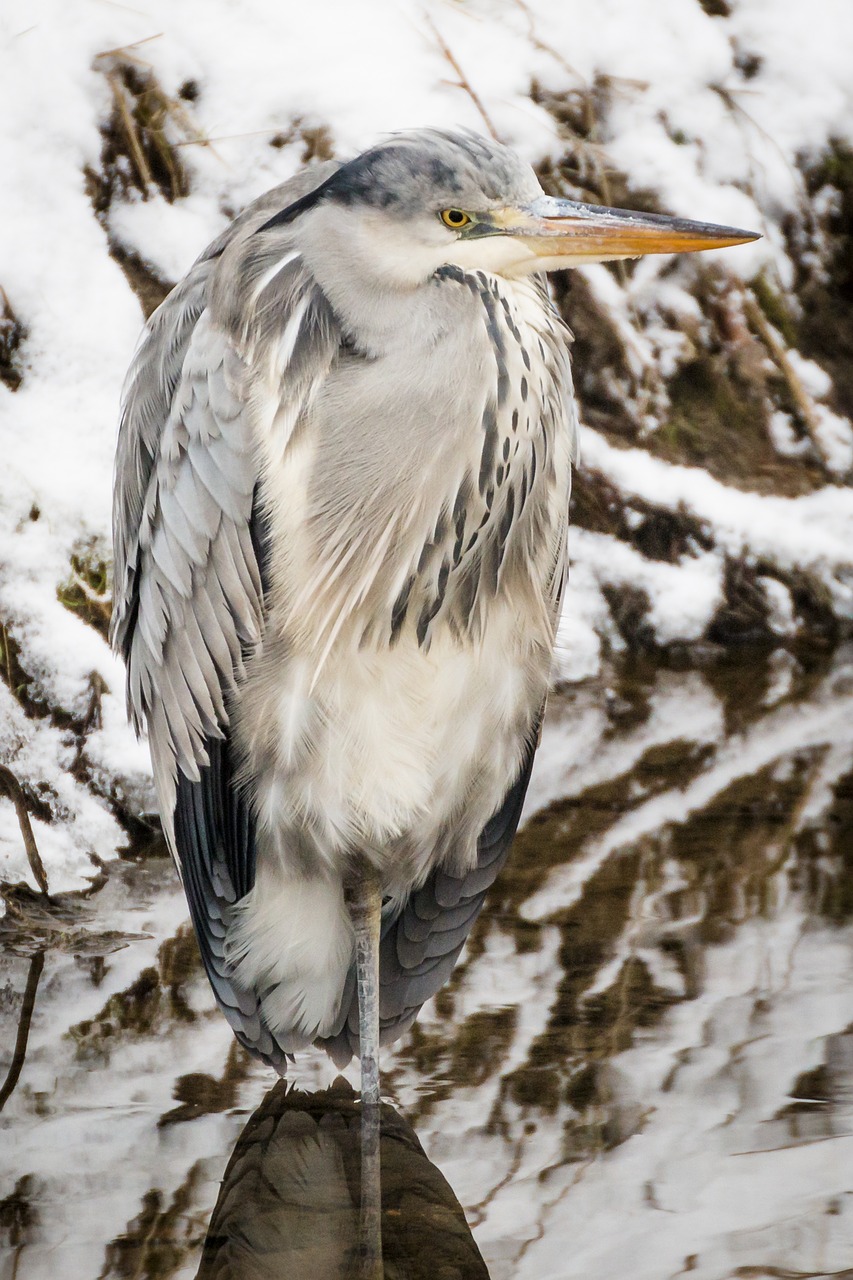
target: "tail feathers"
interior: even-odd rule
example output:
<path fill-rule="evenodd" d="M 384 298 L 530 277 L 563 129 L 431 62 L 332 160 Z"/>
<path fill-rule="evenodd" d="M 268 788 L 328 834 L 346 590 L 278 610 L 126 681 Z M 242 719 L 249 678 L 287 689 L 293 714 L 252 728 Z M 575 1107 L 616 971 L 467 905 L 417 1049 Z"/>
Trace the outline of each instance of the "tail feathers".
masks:
<path fill-rule="evenodd" d="M 340 884 L 321 878 L 298 877 L 260 866 L 254 888 L 235 908 L 225 947 L 227 960 L 240 987 L 258 992 L 262 1019 L 282 1051 L 288 1053 L 308 1047 L 318 1038 L 334 1034 L 341 1019 L 342 996 L 353 957 L 353 932 Z"/>

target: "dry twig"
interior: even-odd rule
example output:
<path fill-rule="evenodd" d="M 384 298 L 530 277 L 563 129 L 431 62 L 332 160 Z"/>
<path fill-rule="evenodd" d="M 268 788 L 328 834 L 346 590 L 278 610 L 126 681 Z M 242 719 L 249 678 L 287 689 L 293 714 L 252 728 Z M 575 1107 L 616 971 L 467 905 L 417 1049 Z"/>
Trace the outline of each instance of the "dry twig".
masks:
<path fill-rule="evenodd" d="M 820 423 L 814 401 L 802 383 L 788 355 L 786 348 L 753 295 L 747 292 L 744 299 L 744 314 L 747 321 L 758 335 L 785 380 L 798 412 L 817 454 L 827 466 L 830 461 L 821 440 Z"/>
<path fill-rule="evenodd" d="M 451 66 L 458 78 L 457 87 L 462 89 L 468 94 L 482 118 L 491 136 L 497 141 L 502 141 L 481 99 L 471 84 L 455 56 L 440 33 L 431 16 L 425 15 L 426 20 L 432 31 L 442 54 Z"/>
<path fill-rule="evenodd" d="M 0 791 L 8 797 L 14 804 L 29 864 L 40 891 L 46 896 L 50 893 L 46 872 L 38 850 L 30 820 L 27 802 L 23 790 L 14 774 L 6 767 L 0 765 Z"/>

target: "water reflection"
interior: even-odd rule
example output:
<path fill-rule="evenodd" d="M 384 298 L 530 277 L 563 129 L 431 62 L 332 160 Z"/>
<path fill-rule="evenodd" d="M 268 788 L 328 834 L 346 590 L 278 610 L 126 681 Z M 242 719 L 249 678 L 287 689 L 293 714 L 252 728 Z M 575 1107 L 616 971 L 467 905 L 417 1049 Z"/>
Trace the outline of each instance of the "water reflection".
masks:
<path fill-rule="evenodd" d="M 853 1255 L 853 656 L 847 650 L 746 664 L 710 658 L 702 670 L 625 660 L 603 683 L 565 691 L 552 699 L 525 826 L 449 985 L 425 1010 L 407 1038 L 383 1056 L 383 1085 L 457 1196 L 493 1280 L 609 1280 L 630 1265 L 632 1280 L 840 1273 Z M 211 1003 L 178 887 L 165 856 L 114 864 L 89 896 L 51 899 L 6 888 L 8 911 L 0 921 L 0 1089 L 7 1080 L 0 1122 L 0 1280 L 194 1280 L 229 1152 L 272 1083 L 268 1072 L 245 1057 Z M 357 1194 L 350 1155 L 316 1155 L 337 1210 L 305 1210 L 311 1221 L 337 1221 L 335 1240 L 351 1230 Z M 291 1074 L 303 1095 L 326 1091 L 335 1073 L 321 1055 L 303 1054 Z M 266 1210 L 253 1226 L 224 1191 L 216 1221 L 237 1224 L 232 1241 L 262 1230 L 277 1241 Z M 257 1176 L 257 1155 L 247 1158 L 257 1198 L 285 1195 Z M 404 1195 L 424 1221 L 426 1174 Z M 389 1243 L 403 1220 L 389 1200 L 382 1206 Z M 283 1185 L 293 1204 L 296 1162 L 281 1158 Z M 316 1119 L 298 1121 L 349 1132 L 347 1118 Z M 440 1275 L 434 1256 L 410 1250 L 409 1267 L 427 1258 L 431 1275 Z M 38 983 L 33 958 L 45 955 Z"/>
<path fill-rule="evenodd" d="M 25 988 L 21 1003 L 20 1011 L 11 1060 L 5 1078 L 0 1086 L 0 1112 L 17 1085 L 25 1059 L 32 1016 L 39 984 L 44 965 L 45 952 L 39 949 L 30 959 Z"/>
<path fill-rule="evenodd" d="M 364 1275 L 359 1258 L 359 1208 L 361 1200 L 360 1109 L 351 1085 L 340 1079 L 331 1090 L 308 1094 L 279 1083 L 266 1096 L 243 1130 L 229 1163 L 208 1230 L 197 1280 L 279 1280 L 287 1275 L 307 1280 L 349 1280 Z M 488 1272 L 455 1195 L 440 1171 L 427 1157 L 412 1128 L 394 1108 L 383 1103 L 381 1121 L 381 1237 L 384 1280 L 487 1280 Z"/>

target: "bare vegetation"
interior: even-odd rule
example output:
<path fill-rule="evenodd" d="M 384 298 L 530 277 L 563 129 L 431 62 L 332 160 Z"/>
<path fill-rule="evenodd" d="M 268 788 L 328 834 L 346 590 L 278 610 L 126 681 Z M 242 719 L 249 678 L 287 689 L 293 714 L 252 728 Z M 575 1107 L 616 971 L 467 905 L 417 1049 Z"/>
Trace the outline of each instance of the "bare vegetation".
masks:
<path fill-rule="evenodd" d="M 23 375 L 20 363 L 20 348 L 26 336 L 26 329 L 14 312 L 5 291 L 0 286 L 0 381 L 12 391 L 17 390 L 22 380 Z"/>
<path fill-rule="evenodd" d="M 30 868 L 41 892 L 47 896 L 49 890 L 48 878 L 37 845 L 30 820 L 29 803 L 26 794 L 12 771 L 4 766 L 0 766 L 0 793 L 12 800 L 21 831 L 21 835 Z"/>
<path fill-rule="evenodd" d="M 103 139 L 99 169 L 87 169 L 85 176 L 94 211 L 108 233 L 111 257 L 121 266 L 147 317 L 168 293 L 173 283 L 162 280 L 152 266 L 117 241 L 110 231 L 109 214 L 114 202 L 136 193 L 143 199 L 162 198 L 171 203 L 189 193 L 189 182 L 179 148 L 188 143 L 206 146 L 206 140 L 194 126 L 188 106 L 198 96 L 198 88 L 192 81 L 182 86 L 180 97 L 172 97 L 164 91 L 150 66 L 131 49 L 118 49 L 99 54 L 94 65 L 104 75 L 111 92 L 113 104 L 111 115 L 101 129 Z"/>
<path fill-rule="evenodd" d="M 334 140 L 330 129 L 324 124 L 312 123 L 301 116 L 296 116 L 288 128 L 273 135 L 269 145 L 275 149 L 282 149 L 298 143 L 301 147 L 299 158 L 301 164 L 324 161 L 334 158 Z"/>
<path fill-rule="evenodd" d="M 106 641 L 108 637 L 112 605 L 109 565 L 106 560 L 100 557 L 95 548 L 88 546 L 72 555 L 69 581 L 57 590 L 57 597 L 62 605 L 95 629 Z"/>
<path fill-rule="evenodd" d="M 50 708 L 21 663 L 21 646 L 14 629 L 4 621 L 0 619 L 0 676 L 17 702 L 29 717 L 39 719 L 50 715 Z"/>
<path fill-rule="evenodd" d="M 105 76 L 113 97 L 113 113 L 103 130 L 102 179 L 110 187 L 105 194 L 107 206 L 118 190 L 125 194 L 132 186 L 146 199 L 155 191 L 170 202 L 188 194 L 189 183 L 178 149 L 181 144 L 189 141 L 201 144 L 205 141 L 195 128 L 186 105 L 197 98 L 198 88 L 192 83 L 183 87 L 184 99 L 167 95 L 150 66 L 129 48 L 103 52 L 95 60 L 96 69 Z"/>

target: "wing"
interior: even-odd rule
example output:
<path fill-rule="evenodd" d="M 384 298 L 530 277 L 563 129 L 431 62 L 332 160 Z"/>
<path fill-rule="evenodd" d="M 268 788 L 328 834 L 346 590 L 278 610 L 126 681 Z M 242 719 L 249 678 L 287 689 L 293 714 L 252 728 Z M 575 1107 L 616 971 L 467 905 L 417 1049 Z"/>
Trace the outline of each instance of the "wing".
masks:
<path fill-rule="evenodd" d="M 181 872 L 204 963 L 220 1004 L 242 1042 L 281 1066 L 281 1056 L 259 1019 L 256 999 L 233 985 L 222 951 L 232 905 L 251 889 L 255 875 L 254 820 L 237 782 L 228 708 L 246 657 L 263 635 L 266 531 L 258 440 L 275 422 L 278 446 L 283 447 L 315 382 L 324 376 L 339 343 L 325 300 L 291 249 L 286 222 L 267 227 L 271 216 L 304 199 L 337 167 L 329 164 L 302 175 L 256 202 L 208 250 L 150 319 L 126 383 L 116 462 L 114 517 L 115 597 L 112 637 L 127 663 L 129 707 L 136 727 L 147 726 L 164 831 Z M 294 321 L 287 345 L 280 342 L 281 330 Z"/>
<path fill-rule="evenodd" d="M 135 625 L 139 597 L 140 539 L 144 518 L 143 509 L 184 365 L 197 323 L 209 303 L 213 273 L 225 251 L 236 242 L 243 242 L 269 219 L 270 215 L 289 206 L 320 185 L 337 167 L 333 162 L 308 171 L 270 191 L 248 206 L 202 254 L 188 273 L 150 317 L 128 373 L 122 397 L 122 412 L 116 453 L 113 519 L 115 602 L 112 624 L 113 645 L 127 658 Z"/>
<path fill-rule="evenodd" d="M 533 727 L 520 774 L 479 836 L 477 865 L 464 876 L 454 876 L 439 868 L 433 871 L 421 888 L 413 892 L 398 915 L 384 922 L 380 945 L 380 1043 L 392 1043 L 413 1024 L 422 1005 L 447 982 L 484 903 L 487 893 L 504 865 L 517 830 L 539 740 L 541 713 Z M 347 1013 L 340 1033 L 322 1042 L 338 1065 L 344 1065 L 358 1048 L 358 1015 L 354 970 L 348 977 L 342 1001 Z"/>

